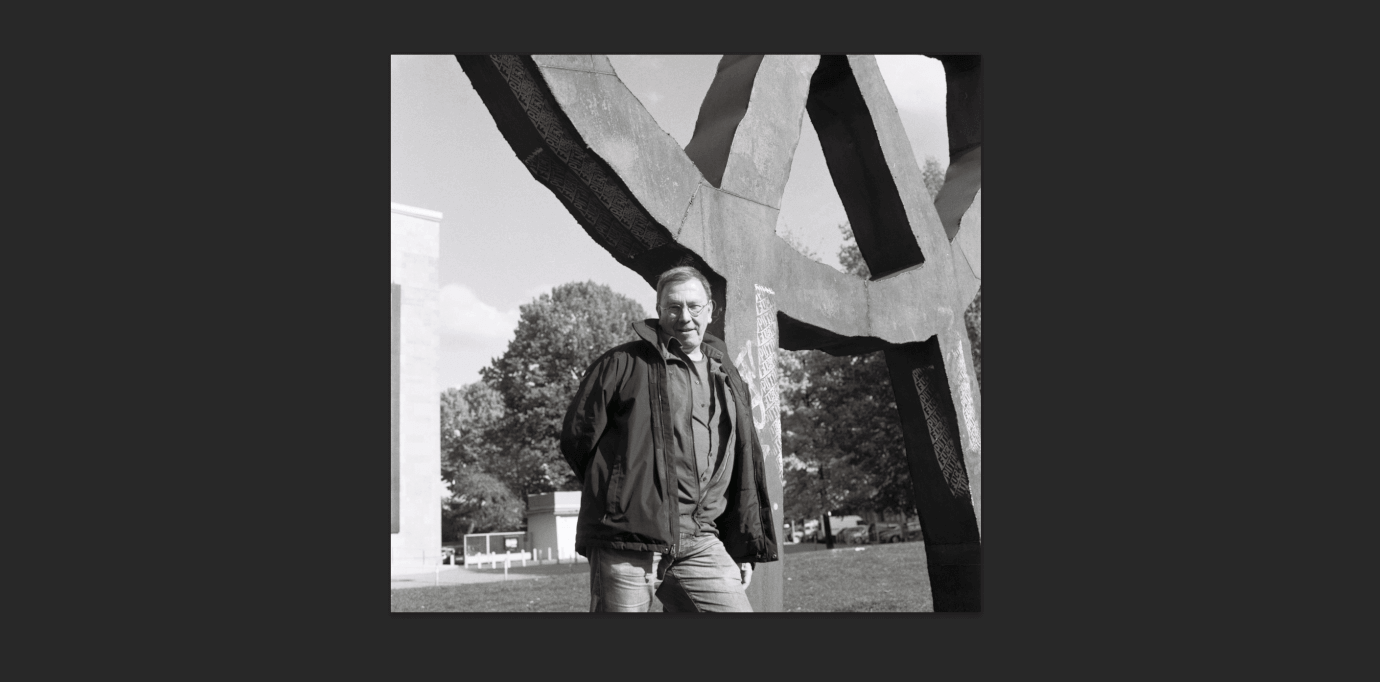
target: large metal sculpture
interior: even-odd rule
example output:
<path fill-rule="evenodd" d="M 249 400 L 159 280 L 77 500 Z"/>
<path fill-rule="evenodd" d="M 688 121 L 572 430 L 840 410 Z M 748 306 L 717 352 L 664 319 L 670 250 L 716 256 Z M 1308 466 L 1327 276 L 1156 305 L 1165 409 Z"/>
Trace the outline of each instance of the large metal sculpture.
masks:
<path fill-rule="evenodd" d="M 884 350 L 901 419 L 924 538 L 928 580 L 936 611 L 980 611 L 981 397 L 963 316 L 980 285 L 977 222 L 981 128 L 981 75 L 978 57 L 935 56 L 946 66 L 951 162 L 944 189 L 932 203 L 895 107 L 872 56 L 725 56 L 702 105 L 693 138 L 684 150 L 658 125 L 601 55 L 460 56 L 456 57 L 508 143 L 536 179 L 550 189 L 598 244 L 650 283 L 669 266 L 691 263 L 710 276 L 716 308 L 725 312 L 709 329 L 726 341 L 735 362 L 752 386 L 754 415 L 770 472 L 769 492 L 778 530 L 782 524 L 781 444 L 775 349 L 820 349 L 839 356 Z M 819 137 L 836 188 L 872 277 L 868 282 L 803 257 L 774 233 L 777 215 L 806 112 Z M 761 564 L 747 593 L 757 611 L 782 611 L 782 563 Z"/>

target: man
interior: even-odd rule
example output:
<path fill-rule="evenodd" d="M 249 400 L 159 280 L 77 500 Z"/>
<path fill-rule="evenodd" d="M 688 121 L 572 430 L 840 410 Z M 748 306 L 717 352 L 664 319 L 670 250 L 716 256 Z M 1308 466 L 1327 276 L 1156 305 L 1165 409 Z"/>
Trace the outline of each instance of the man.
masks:
<path fill-rule="evenodd" d="M 729 360 L 723 341 L 705 332 L 714 312 L 707 279 L 694 267 L 682 266 L 665 271 L 657 280 L 658 319 L 633 323 L 638 339 L 608 351 L 589 367 L 565 417 L 560 449 L 584 487 L 576 533 L 576 551 L 589 558 L 591 570 L 591 611 L 649 611 L 655 594 L 666 611 L 752 611 L 745 594 L 755 563 L 778 560 L 774 523 L 766 487 L 762 451 L 752 419 L 750 390 Z"/>

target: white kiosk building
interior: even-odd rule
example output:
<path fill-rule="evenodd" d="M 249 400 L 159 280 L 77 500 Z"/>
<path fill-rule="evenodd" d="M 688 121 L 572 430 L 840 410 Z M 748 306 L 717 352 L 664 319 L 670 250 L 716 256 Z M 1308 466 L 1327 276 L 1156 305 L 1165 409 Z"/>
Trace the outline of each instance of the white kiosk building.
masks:
<path fill-rule="evenodd" d="M 567 561 L 579 558 L 575 551 L 575 540 L 576 524 L 580 506 L 581 492 L 555 492 L 528 496 L 527 525 L 530 547 L 539 559 L 559 559 Z"/>

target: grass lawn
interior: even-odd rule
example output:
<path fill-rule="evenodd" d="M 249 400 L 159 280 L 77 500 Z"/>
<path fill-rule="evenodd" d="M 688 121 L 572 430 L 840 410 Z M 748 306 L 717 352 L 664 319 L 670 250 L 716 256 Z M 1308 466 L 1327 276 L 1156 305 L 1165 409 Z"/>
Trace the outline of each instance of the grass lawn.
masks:
<path fill-rule="evenodd" d="M 891 544 L 855 546 L 837 545 L 835 549 L 792 553 L 785 557 L 783 607 L 788 612 L 904 612 L 933 611 L 933 600 L 924 590 L 926 568 L 922 541 Z"/>
<path fill-rule="evenodd" d="M 589 608 L 589 580 L 587 568 L 583 566 L 578 572 L 502 582 L 433 586 L 391 590 L 391 611 L 396 612 L 587 612 Z"/>
<path fill-rule="evenodd" d="M 896 612 L 933 611 L 932 599 L 922 592 L 925 568 L 923 542 L 909 542 L 884 545 L 866 545 L 860 552 L 853 546 L 840 545 L 834 550 L 815 549 L 807 544 L 786 546 L 784 608 L 791 612 Z M 391 593 L 392 612 L 587 612 L 589 607 L 589 581 L 587 565 L 578 565 L 575 571 L 567 572 L 569 567 L 545 566 L 538 578 L 500 582 L 393 589 Z M 653 603 L 653 611 L 660 611 L 661 604 Z"/>

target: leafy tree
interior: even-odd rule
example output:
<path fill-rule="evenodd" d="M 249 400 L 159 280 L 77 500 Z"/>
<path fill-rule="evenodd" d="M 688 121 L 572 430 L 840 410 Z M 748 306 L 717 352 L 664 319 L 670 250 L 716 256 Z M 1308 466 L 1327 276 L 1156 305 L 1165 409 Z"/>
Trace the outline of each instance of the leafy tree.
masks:
<path fill-rule="evenodd" d="M 843 243 L 840 247 L 839 256 L 840 263 L 844 266 L 846 272 L 857 276 L 863 279 L 871 279 L 870 271 L 858 247 L 849 223 L 845 222 L 838 225 L 838 229 L 843 237 Z"/>
<path fill-rule="evenodd" d="M 441 396 L 441 434 L 442 475 L 445 480 L 454 483 L 456 472 L 465 467 L 492 461 L 495 448 L 486 438 L 486 431 L 502 418 L 504 409 L 501 395 L 481 380 L 462 387 L 446 389 Z"/>
<path fill-rule="evenodd" d="M 982 377 L 981 362 L 981 286 L 964 314 L 965 324 L 972 348 L 973 362 L 977 381 L 981 390 Z"/>
<path fill-rule="evenodd" d="M 786 484 L 797 499 L 788 498 L 788 513 L 797 516 L 816 516 L 824 512 L 857 513 L 870 510 L 910 513 L 914 506 L 905 449 L 884 356 L 881 352 L 858 356 L 835 357 L 819 351 L 797 352 L 809 381 L 801 387 L 783 390 L 792 409 L 783 411 L 783 449 L 805 465 L 788 472 Z"/>
<path fill-rule="evenodd" d="M 467 534 L 515 530 L 523 526 L 525 505 L 499 478 L 481 470 L 479 466 L 465 466 L 456 471 L 451 484 L 453 492 L 451 497 L 442 504 L 442 531 L 444 540 L 453 541 Z"/>
<path fill-rule="evenodd" d="M 936 197 L 943 185 L 945 176 L 945 171 L 941 168 L 940 163 L 934 156 L 927 155 L 922 170 L 922 178 L 931 200 Z"/>
<path fill-rule="evenodd" d="M 495 459 L 496 449 L 487 439 L 486 433 L 504 414 L 501 396 L 480 380 L 462 387 L 445 389 L 441 396 L 441 475 L 450 490 L 448 497 L 442 500 L 442 532 L 444 541 L 455 540 L 467 533 L 515 529 L 523 522 L 522 507 L 507 486 L 484 470 L 487 463 Z"/>
<path fill-rule="evenodd" d="M 871 508 L 867 487 L 869 483 L 865 474 L 840 449 L 810 438 L 811 429 L 795 430 L 786 426 L 792 420 L 783 420 L 783 448 L 792 453 L 787 458 L 784 480 L 785 516 L 790 519 L 817 518 L 825 514 L 831 515 L 854 513 Z M 791 426 L 801 427 L 799 420 Z"/>
<path fill-rule="evenodd" d="M 816 428 L 816 422 L 821 416 L 818 405 L 809 399 L 812 386 L 806 364 L 814 351 L 793 352 L 781 350 L 777 354 L 782 434 L 785 514 L 786 518 L 816 518 L 824 514 L 851 508 L 857 501 L 855 493 L 857 473 L 847 462 L 842 453 L 828 438 L 827 429 Z"/>
<path fill-rule="evenodd" d="M 605 351 L 635 338 L 630 324 L 649 317 L 639 303 L 593 281 L 563 284 L 520 308 L 520 318 L 516 334 L 504 354 L 481 371 L 483 381 L 501 396 L 505 412 L 484 433 L 497 452 L 485 465 L 485 470 L 507 485 L 522 501 L 531 494 L 563 490 L 579 490 L 578 483 L 559 451 L 559 433 L 564 415 L 586 369 Z"/>

